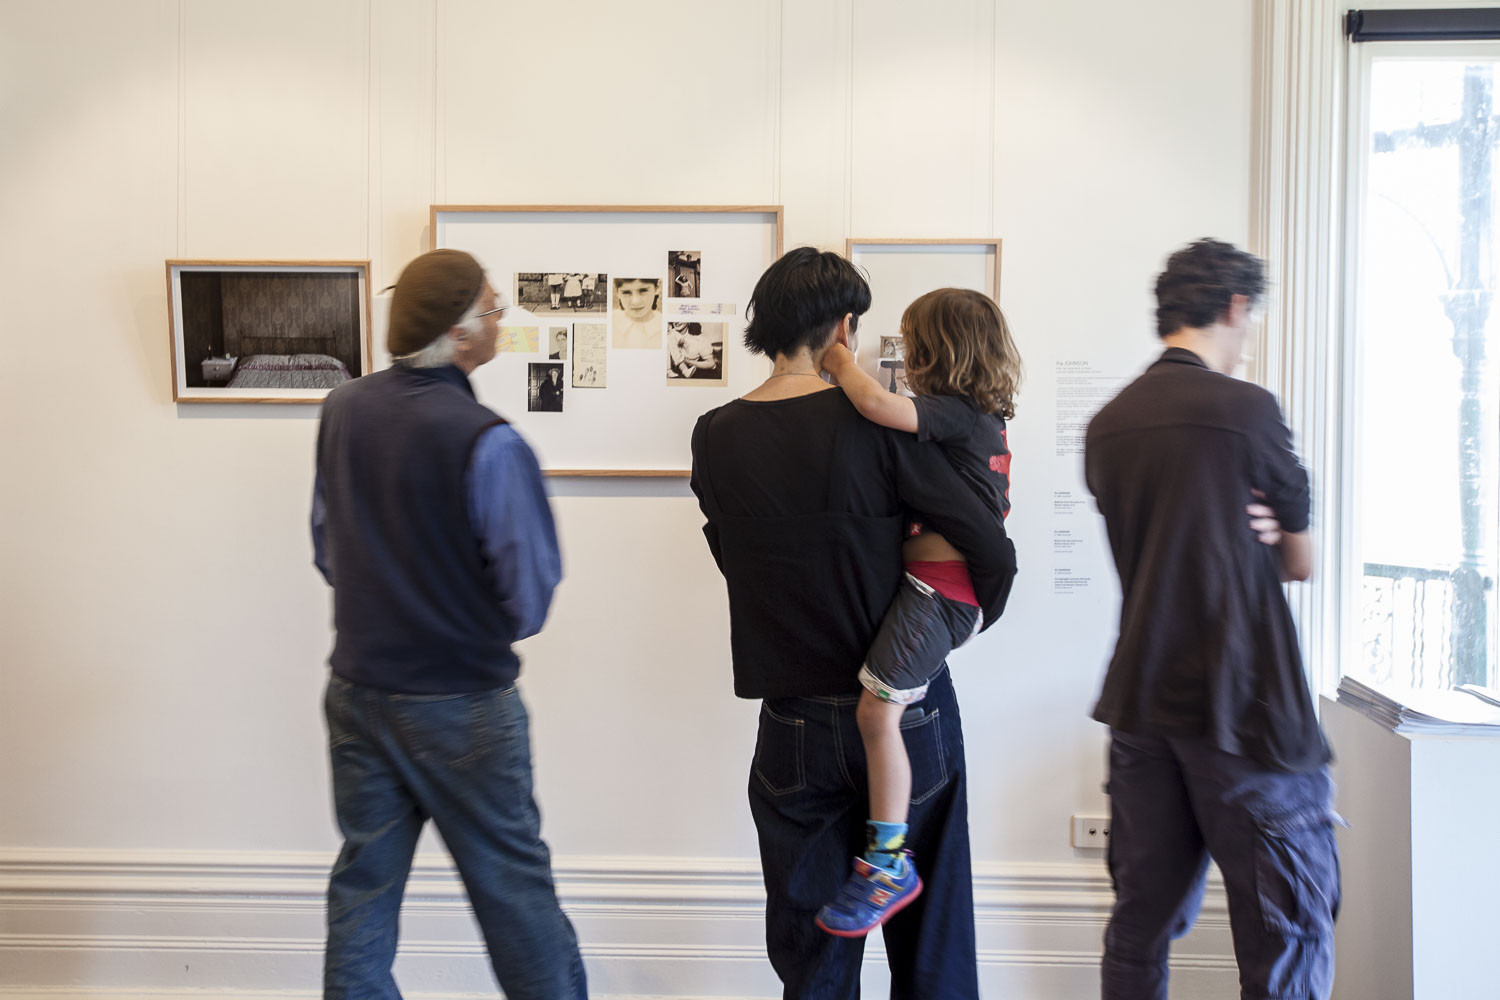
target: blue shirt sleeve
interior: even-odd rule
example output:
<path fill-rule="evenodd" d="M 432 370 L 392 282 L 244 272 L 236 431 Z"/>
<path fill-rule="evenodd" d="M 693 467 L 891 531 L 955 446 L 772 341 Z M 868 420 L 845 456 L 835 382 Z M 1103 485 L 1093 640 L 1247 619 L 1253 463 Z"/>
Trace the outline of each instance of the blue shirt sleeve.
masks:
<path fill-rule="evenodd" d="M 517 640 L 539 633 L 546 618 L 556 586 L 561 578 L 561 562 L 555 527 L 538 462 L 528 445 L 510 425 L 497 425 L 486 430 L 477 441 L 467 470 L 466 483 L 470 521 L 480 545 L 498 603 L 515 628 Z"/>
<path fill-rule="evenodd" d="M 314 563 L 327 583 L 332 584 L 327 561 L 325 538 L 326 504 L 323 486 L 320 474 L 315 474 L 315 480 L 310 522 L 313 547 Z"/>

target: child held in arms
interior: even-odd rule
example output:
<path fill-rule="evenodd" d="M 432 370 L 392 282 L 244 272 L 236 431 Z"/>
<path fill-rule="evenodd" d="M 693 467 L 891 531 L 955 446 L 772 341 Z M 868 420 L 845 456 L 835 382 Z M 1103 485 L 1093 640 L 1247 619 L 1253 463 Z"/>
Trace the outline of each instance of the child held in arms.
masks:
<path fill-rule="evenodd" d="M 904 545 L 905 581 L 884 618 L 858 677 L 864 688 L 856 715 L 868 763 L 869 806 L 868 845 L 838 896 L 821 910 L 815 922 L 830 935 L 862 937 L 914 900 L 923 889 L 910 851 L 904 848 L 912 777 L 899 726 L 904 709 L 924 698 L 930 680 L 944 668 L 949 652 L 966 642 L 982 625 L 978 599 L 963 556 L 941 536 L 913 522 Z M 976 291 L 946 288 L 922 295 L 907 308 L 900 322 L 907 376 L 914 398 L 890 392 L 860 368 L 852 352 L 835 343 L 822 362 L 866 420 L 938 443 L 961 478 L 992 511 L 997 532 L 1010 509 L 1007 429 L 1021 377 L 1021 361 L 1003 314 L 995 301 Z"/>

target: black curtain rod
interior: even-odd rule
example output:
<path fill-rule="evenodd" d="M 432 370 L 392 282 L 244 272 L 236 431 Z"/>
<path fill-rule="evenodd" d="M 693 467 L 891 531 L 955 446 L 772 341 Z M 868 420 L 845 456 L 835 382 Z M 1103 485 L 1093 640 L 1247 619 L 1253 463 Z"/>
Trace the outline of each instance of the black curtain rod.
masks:
<path fill-rule="evenodd" d="M 1395 41 L 1483 40 L 1500 39 L 1500 7 L 1476 8 L 1350 10 L 1346 19 L 1346 32 L 1352 42 Z"/>

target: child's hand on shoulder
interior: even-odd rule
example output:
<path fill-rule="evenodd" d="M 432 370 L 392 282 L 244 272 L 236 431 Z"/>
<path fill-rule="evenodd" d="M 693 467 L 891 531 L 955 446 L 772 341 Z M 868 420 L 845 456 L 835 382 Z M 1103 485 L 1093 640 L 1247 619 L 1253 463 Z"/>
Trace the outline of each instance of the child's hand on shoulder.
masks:
<path fill-rule="evenodd" d="M 854 354 L 845 345 L 835 342 L 826 352 L 822 361 L 822 368 L 836 377 L 850 366 L 858 365 Z"/>

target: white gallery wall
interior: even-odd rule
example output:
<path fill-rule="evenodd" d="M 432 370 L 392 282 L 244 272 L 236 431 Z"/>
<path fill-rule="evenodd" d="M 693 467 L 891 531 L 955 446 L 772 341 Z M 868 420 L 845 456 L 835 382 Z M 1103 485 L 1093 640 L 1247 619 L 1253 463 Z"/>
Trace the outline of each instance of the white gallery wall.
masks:
<path fill-rule="evenodd" d="M 0 275 L 5 350 L 0 389 L 0 996 L 159 996 L 200 988 L 220 996 L 317 992 L 323 878 L 335 850 L 320 707 L 331 607 L 306 538 L 316 407 L 172 404 L 163 260 L 170 258 L 370 259 L 376 290 L 426 247 L 430 204 L 784 204 L 787 243 L 842 249 L 845 237 L 1003 237 L 1002 301 L 1028 368 L 1011 437 L 1016 457 L 1011 520 L 1022 570 L 1006 618 L 953 658 L 965 719 L 983 983 L 993 995 L 1063 999 L 1091 992 L 1110 894 L 1101 855 L 1068 846 L 1068 816 L 1103 812 L 1104 730 L 1087 718 L 1112 638 L 1117 597 L 1099 524 L 1081 497 L 1080 459 L 1057 442 L 1056 379 L 1066 361 L 1123 379 L 1155 354 L 1149 283 L 1170 248 L 1205 234 L 1244 243 L 1250 220 L 1254 5 L 1248 0 L 931 0 L 520 3 L 512 0 L 19 0 L 0 5 Z M 567 573 L 546 632 L 523 647 L 544 827 L 599 996 L 771 997 L 779 992 L 763 957 L 754 835 L 744 797 L 757 708 L 731 696 L 725 599 L 685 483 L 552 481 Z M 435 842 L 412 885 L 400 974 L 414 997 L 488 990 L 483 955 Z M 1178 996 L 1224 996 L 1235 982 L 1221 895 L 1211 894 L 1201 928 L 1177 947 Z"/>

